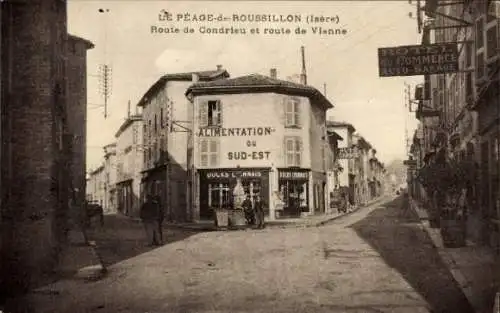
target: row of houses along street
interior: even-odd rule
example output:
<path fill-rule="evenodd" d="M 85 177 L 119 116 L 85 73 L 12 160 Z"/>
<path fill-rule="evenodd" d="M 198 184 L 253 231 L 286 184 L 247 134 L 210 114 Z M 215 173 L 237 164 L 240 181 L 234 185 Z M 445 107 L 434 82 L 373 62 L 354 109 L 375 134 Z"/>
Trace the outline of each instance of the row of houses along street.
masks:
<path fill-rule="evenodd" d="M 299 81 L 290 78 L 279 79 L 277 69 L 270 69 L 269 76 L 254 74 L 232 78 L 227 70 L 219 65 L 213 70 L 167 74 L 159 78 L 145 93 L 133 109 L 129 108 L 129 114 L 116 132 L 116 141 L 104 147 L 105 158 L 102 165 L 90 172 L 87 182 L 87 200 L 100 203 L 108 213 L 120 213 L 136 217 L 146 194 L 159 195 L 165 205 L 168 220 L 178 222 L 194 222 L 213 218 L 213 209 L 230 206 L 237 175 L 241 175 L 245 192 L 253 198 L 259 194 L 269 206 L 266 215 L 271 220 L 282 217 L 297 217 L 315 214 L 327 214 L 337 209 L 331 204 L 336 186 L 344 190 L 352 205 L 360 205 L 382 194 L 385 181 L 385 167 L 377 158 L 377 150 L 348 123 L 327 119 L 326 114 L 334 106 L 320 91 L 307 84 L 305 68 Z"/>

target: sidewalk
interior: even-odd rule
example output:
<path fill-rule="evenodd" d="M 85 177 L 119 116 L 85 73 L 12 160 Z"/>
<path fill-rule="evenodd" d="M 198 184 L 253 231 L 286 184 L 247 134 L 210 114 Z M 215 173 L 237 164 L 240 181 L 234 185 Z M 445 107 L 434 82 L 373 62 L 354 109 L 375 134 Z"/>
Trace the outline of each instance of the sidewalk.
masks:
<path fill-rule="evenodd" d="M 362 208 L 373 205 L 373 204 L 384 201 L 385 195 L 372 200 L 364 205 L 356 207 L 346 213 L 340 213 L 336 212 L 330 214 L 314 215 L 297 218 L 285 218 L 273 220 L 269 220 L 266 216 L 265 224 L 266 222 L 266 228 L 298 228 L 319 227 L 339 218 L 353 213 Z M 217 231 L 213 221 L 205 220 L 204 221 L 188 223 L 165 223 L 163 227 L 172 228 L 183 229 L 202 232 L 209 231 Z M 141 219 L 133 218 L 133 220 L 140 222 Z"/>
<path fill-rule="evenodd" d="M 487 247 L 478 246 L 468 242 L 465 247 L 457 248 L 445 248 L 442 241 L 439 228 L 430 228 L 428 220 L 428 215 L 424 208 L 415 199 L 410 199 L 410 207 L 418 214 L 424 229 L 429 235 L 441 258 L 446 265 L 464 293 L 470 303 L 474 308 L 477 313 L 493 313 L 493 303 L 498 284 L 495 278 L 499 277 L 498 260 L 491 249 Z"/>

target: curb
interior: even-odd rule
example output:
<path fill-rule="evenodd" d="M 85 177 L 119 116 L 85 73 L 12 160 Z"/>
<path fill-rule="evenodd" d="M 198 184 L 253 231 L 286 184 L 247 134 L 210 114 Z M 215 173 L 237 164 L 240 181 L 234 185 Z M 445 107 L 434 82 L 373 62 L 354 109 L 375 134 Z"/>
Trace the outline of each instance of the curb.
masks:
<path fill-rule="evenodd" d="M 416 208 L 418 205 L 415 199 L 410 199 L 410 208 L 419 216 L 423 230 L 427 233 L 430 238 L 440 257 L 443 262 L 447 267 L 452 276 L 460 288 L 470 304 L 477 313 L 480 308 L 474 307 L 474 303 L 471 290 L 470 291 L 471 285 L 469 281 L 456 266 L 454 259 L 451 254 L 447 252 L 445 247 L 441 243 L 440 238 L 437 230 L 435 231 L 427 224 L 428 216 L 421 216 L 419 210 L 422 210 Z"/>

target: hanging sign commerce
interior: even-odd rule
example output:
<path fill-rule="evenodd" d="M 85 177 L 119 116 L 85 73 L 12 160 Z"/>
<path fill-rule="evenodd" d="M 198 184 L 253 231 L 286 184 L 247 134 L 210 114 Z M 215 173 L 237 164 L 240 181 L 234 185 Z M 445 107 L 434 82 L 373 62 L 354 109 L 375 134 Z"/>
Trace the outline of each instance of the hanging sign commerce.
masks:
<path fill-rule="evenodd" d="M 383 48 L 378 48 L 379 70 L 379 77 L 406 76 L 412 76 L 449 73 L 458 72 L 458 50 L 457 43 L 440 43 L 438 44 L 403 46 Z"/>

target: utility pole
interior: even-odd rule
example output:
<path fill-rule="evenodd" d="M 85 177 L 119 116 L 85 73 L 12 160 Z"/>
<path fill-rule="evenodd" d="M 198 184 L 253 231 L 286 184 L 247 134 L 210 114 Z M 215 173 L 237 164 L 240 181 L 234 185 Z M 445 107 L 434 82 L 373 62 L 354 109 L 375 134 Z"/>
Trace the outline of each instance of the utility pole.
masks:
<path fill-rule="evenodd" d="M 104 14 L 104 41 L 103 46 L 104 60 L 103 64 L 99 64 L 99 82 L 100 92 L 104 99 L 104 118 L 106 119 L 108 115 L 108 100 L 111 94 L 111 90 L 112 84 L 111 80 L 112 74 L 112 70 L 111 66 L 107 63 L 107 29 L 108 27 L 107 22 L 108 14 L 110 10 L 108 9 L 100 8 L 98 11 L 99 13 Z"/>

